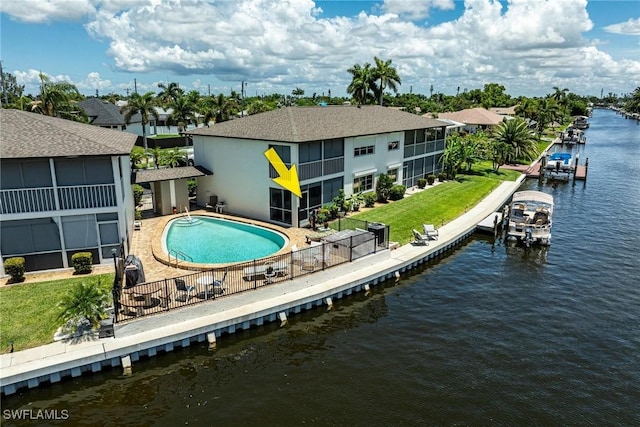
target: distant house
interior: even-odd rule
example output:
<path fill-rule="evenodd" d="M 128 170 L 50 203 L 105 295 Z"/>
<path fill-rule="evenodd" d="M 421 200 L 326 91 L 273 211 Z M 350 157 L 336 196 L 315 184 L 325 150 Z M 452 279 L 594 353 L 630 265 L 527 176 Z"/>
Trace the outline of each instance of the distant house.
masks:
<path fill-rule="evenodd" d="M 77 252 L 92 252 L 94 263 L 108 262 L 112 257 L 112 250 L 118 250 L 123 243 L 126 254 L 130 242 L 134 218 L 134 205 L 131 187 L 131 170 L 129 154 L 137 138 L 134 134 L 18 110 L 0 109 L 0 209 L 0 255 L 3 261 L 8 258 L 18 256 L 25 258 L 27 271 L 33 271 L 69 267 L 72 255 Z"/>
<path fill-rule="evenodd" d="M 124 115 L 120 111 L 120 106 L 111 103 L 102 99 L 91 97 L 78 102 L 78 106 L 82 108 L 88 116 L 90 124 L 109 129 L 113 129 L 130 132 L 142 137 L 142 120 L 140 114 L 134 114 L 129 123 L 126 123 Z M 146 135 L 153 135 L 151 124 L 146 124 Z"/>
<path fill-rule="evenodd" d="M 202 206 L 215 199 L 224 201 L 230 213 L 285 225 L 301 226 L 307 224 L 311 212 L 331 202 L 341 189 L 349 196 L 355 193 L 374 191 L 379 174 L 389 174 L 395 182 L 409 187 L 416 185 L 418 179 L 441 170 L 440 159 L 445 148 L 445 130 L 447 123 L 380 106 L 327 106 L 323 107 L 287 107 L 189 131 L 193 139 L 195 157 L 198 164 L 211 171 L 214 175 L 198 178 L 197 203 Z M 263 153 L 273 147 L 287 167 L 296 165 L 302 193 L 301 199 L 272 181 L 279 176 Z"/>
<path fill-rule="evenodd" d="M 445 119 L 452 120 L 456 122 L 464 123 L 464 131 L 470 133 L 475 133 L 480 130 L 487 130 L 497 125 L 506 119 L 511 119 L 483 108 L 472 108 L 454 112 L 437 113 L 437 119 Z M 431 113 L 427 113 L 426 117 L 432 117 Z"/>
<path fill-rule="evenodd" d="M 509 107 L 497 107 L 489 108 L 489 111 L 494 112 L 492 113 L 498 114 L 504 116 L 514 116 L 516 115 L 516 111 L 517 105 Z"/>

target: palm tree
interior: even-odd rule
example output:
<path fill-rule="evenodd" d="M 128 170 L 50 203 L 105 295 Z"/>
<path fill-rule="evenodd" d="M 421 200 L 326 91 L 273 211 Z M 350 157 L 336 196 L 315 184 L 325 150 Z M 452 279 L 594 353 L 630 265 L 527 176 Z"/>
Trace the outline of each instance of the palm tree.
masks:
<path fill-rule="evenodd" d="M 152 157 L 154 161 L 155 168 L 159 170 L 160 163 L 162 163 L 164 158 L 164 153 L 163 149 L 157 146 L 156 146 L 152 148 L 148 148 L 144 151 L 148 154 L 147 155 Z"/>
<path fill-rule="evenodd" d="M 230 119 L 232 115 L 236 114 L 238 109 L 238 105 L 236 99 L 229 97 L 230 98 L 225 97 L 221 92 L 217 97 L 212 98 L 211 102 L 212 102 L 213 111 L 215 112 L 215 122 L 218 123 L 226 121 Z"/>
<path fill-rule="evenodd" d="M 257 99 L 252 102 L 251 102 L 247 108 L 247 111 L 249 115 L 251 115 L 263 112 L 270 110 L 268 106 L 264 101 Z"/>
<path fill-rule="evenodd" d="M 443 171 L 447 177 L 447 179 L 454 179 L 463 162 L 463 156 L 462 149 L 463 151 L 462 137 L 458 134 L 454 134 L 447 138 L 447 141 L 445 149 L 440 159 L 440 162 L 443 167 Z"/>
<path fill-rule="evenodd" d="M 172 168 L 179 165 L 184 162 L 188 164 L 188 160 L 186 160 L 186 154 L 177 147 L 163 151 L 162 155 L 163 163 L 171 167 Z"/>
<path fill-rule="evenodd" d="M 535 136 L 529 129 L 525 121 L 519 118 L 515 118 L 511 120 L 504 121 L 497 126 L 494 131 L 494 137 L 496 141 L 512 147 L 512 153 L 507 153 L 505 162 L 510 162 L 522 157 L 528 160 L 534 159 L 539 154 Z"/>
<path fill-rule="evenodd" d="M 187 126 L 195 120 L 195 106 L 189 97 L 182 95 L 171 101 L 168 105 L 172 110 L 171 114 L 169 115 L 168 120 L 178 126 L 178 132 L 181 133 L 186 130 Z"/>
<path fill-rule="evenodd" d="M 370 63 L 366 63 L 362 66 L 356 64 L 347 70 L 352 76 L 352 81 L 347 88 L 347 93 L 351 94 L 355 100 L 359 105 L 367 103 L 367 100 L 370 96 L 370 92 L 373 88 L 375 84 L 375 80 L 372 67 Z"/>
<path fill-rule="evenodd" d="M 397 73 L 397 70 L 391 66 L 392 60 L 390 59 L 386 61 L 374 56 L 374 59 L 376 66 L 374 70 L 374 76 L 376 80 L 379 80 L 379 84 L 377 88 L 379 99 L 379 105 L 383 106 L 383 97 L 384 91 L 387 87 L 397 93 L 397 86 L 401 84 L 401 80 Z"/>
<path fill-rule="evenodd" d="M 31 110 L 44 115 L 61 117 L 70 119 L 74 119 L 74 110 L 72 106 L 76 101 L 81 96 L 75 85 L 67 82 L 52 82 L 47 75 L 40 73 L 39 75 L 41 82 L 40 89 L 40 93 L 36 100 L 31 102 Z"/>
<path fill-rule="evenodd" d="M 127 105 L 121 107 L 120 111 L 125 114 L 124 118 L 126 123 L 130 123 L 132 117 L 136 114 L 140 114 L 141 118 L 144 150 L 148 149 L 146 133 L 146 124 L 150 122 L 150 116 L 153 116 L 157 120 L 159 120 L 159 115 L 155 108 L 157 106 L 157 102 L 154 96 L 154 92 L 150 91 L 141 96 L 137 93 L 133 93 L 129 99 Z"/>
<path fill-rule="evenodd" d="M 163 83 L 158 83 L 157 87 L 163 90 L 157 95 L 157 97 L 162 105 L 167 105 L 174 101 L 185 93 L 180 87 L 178 83 L 172 82 L 166 85 Z"/>
<path fill-rule="evenodd" d="M 59 304 L 60 312 L 57 318 L 65 323 L 72 322 L 76 331 L 80 325 L 79 321 L 84 319 L 88 320 L 93 327 L 97 327 L 100 320 L 106 317 L 106 308 L 109 302 L 110 296 L 106 287 L 101 279 L 97 279 L 92 282 L 87 283 L 81 282 L 71 289 L 62 299 Z"/>

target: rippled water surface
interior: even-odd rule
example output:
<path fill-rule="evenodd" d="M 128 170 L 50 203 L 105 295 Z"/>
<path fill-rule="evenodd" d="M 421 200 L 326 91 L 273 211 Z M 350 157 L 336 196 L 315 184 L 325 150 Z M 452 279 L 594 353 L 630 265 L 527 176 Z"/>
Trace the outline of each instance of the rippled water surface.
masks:
<path fill-rule="evenodd" d="M 271 325 L 220 339 L 216 350 L 195 346 L 136 363 L 132 377 L 121 377 L 119 368 L 3 398 L 3 410 L 20 408 L 69 410 L 69 423 L 77 425 L 362 425 L 518 425 L 640 426 L 640 235 L 638 231 L 640 204 L 640 125 L 607 110 L 595 110 L 587 135 L 587 144 L 579 150 L 581 162 L 589 158 L 588 181 L 542 186 L 541 190 L 553 194 L 555 201 L 553 244 L 547 249 L 510 248 L 480 235 L 444 259 L 384 287 L 375 287 L 371 296 L 358 295 L 337 301 L 334 312 L 318 310 L 294 316 L 286 328 Z M 532 180 L 523 186 L 538 189 L 538 183 Z"/>

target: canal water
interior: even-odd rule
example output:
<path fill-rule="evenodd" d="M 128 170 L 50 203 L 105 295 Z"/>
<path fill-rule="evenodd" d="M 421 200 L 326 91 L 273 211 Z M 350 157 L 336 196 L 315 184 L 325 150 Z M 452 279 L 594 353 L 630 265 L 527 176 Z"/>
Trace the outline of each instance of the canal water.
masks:
<path fill-rule="evenodd" d="M 547 249 L 509 247 L 488 237 L 476 236 L 447 257 L 401 278 L 399 282 L 374 287 L 371 296 L 360 294 L 336 301 L 334 311 L 315 310 L 291 317 L 289 326 L 269 325 L 220 339 L 216 351 L 199 344 L 135 363 L 132 376 L 122 376 L 119 368 L 8 396 L 2 402 L 3 425 L 42 425 L 42 421 L 21 422 L 7 419 L 7 410 L 22 409 L 56 411 L 69 419 L 46 422 L 50 425 L 181 425 L 264 426 L 335 425 L 343 426 L 444 425 L 497 425 L 640 426 L 640 160 L 640 125 L 608 110 L 595 110 L 586 134 L 588 143 L 579 149 L 581 164 L 589 157 L 588 181 L 538 185 L 537 181 L 527 181 L 522 187 L 546 191 L 556 198 L 552 243 Z"/>

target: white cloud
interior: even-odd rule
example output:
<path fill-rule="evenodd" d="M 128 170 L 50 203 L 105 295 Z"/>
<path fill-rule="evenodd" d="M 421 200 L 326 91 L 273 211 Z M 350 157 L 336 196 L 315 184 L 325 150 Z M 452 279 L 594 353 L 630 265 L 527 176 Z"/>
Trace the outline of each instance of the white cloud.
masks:
<path fill-rule="evenodd" d="M 348 68 L 356 63 L 373 62 L 374 56 L 392 60 L 404 82 L 400 90 L 428 93 L 431 83 L 441 92 L 454 93 L 458 87 L 476 88 L 490 82 L 502 82 L 510 93 L 542 95 L 558 84 L 576 91 L 588 76 L 608 82 L 627 82 L 638 87 L 640 73 L 631 74 L 640 64 L 638 60 L 615 61 L 583 36 L 594 27 L 586 11 L 587 0 L 511 0 L 504 4 L 496 0 L 466 0 L 461 14 L 457 19 L 435 25 L 417 21 L 439 11 L 462 6 L 450 0 L 385 0 L 376 13 L 361 12 L 355 16 L 324 18 L 312 0 L 240 0 L 234 1 L 188 0 L 67 0 L 78 9 L 69 15 L 57 10 L 50 19 L 68 19 L 81 15 L 90 17 L 85 27 L 91 36 L 108 42 L 107 55 L 113 60 L 109 66 L 113 71 L 133 73 L 139 77 L 138 90 L 157 90 L 156 85 L 143 82 L 145 73 L 155 73 L 191 86 L 184 89 L 208 90 L 210 81 L 226 93 L 243 79 L 249 81 L 252 93 L 276 92 L 289 94 L 296 85 L 311 93 L 332 90 L 333 95 L 343 95 L 349 82 Z M 62 9 L 63 0 L 24 0 L 37 10 Z M 640 24 L 634 19 L 606 29 L 634 33 Z M 88 86 L 108 83 L 96 73 L 96 80 L 84 79 L 81 83 Z M 27 13 L 16 7 L 9 14 L 19 18 Z M 117 87 L 133 89 L 129 81 Z M 179 76 L 194 76 L 190 82 Z M 594 67 L 608 67 L 606 73 Z M 2 1 L 3 12 L 8 1 Z"/>
<path fill-rule="evenodd" d="M 620 23 L 614 24 L 604 27 L 605 31 L 616 34 L 633 35 L 640 35 L 640 18 L 630 18 L 628 21 Z"/>
<path fill-rule="evenodd" d="M 94 0 L 5 0 L 0 3 L 0 11 L 9 14 L 15 19 L 20 21 L 32 23 L 49 22 L 59 20 L 77 21 L 86 16 L 93 15 L 95 12 Z"/>
<path fill-rule="evenodd" d="M 385 0 L 382 6 L 382 10 L 387 13 L 399 15 L 401 17 L 411 20 L 417 20 L 427 18 L 429 15 L 430 10 L 435 8 L 445 10 L 455 9 L 454 0 Z"/>

